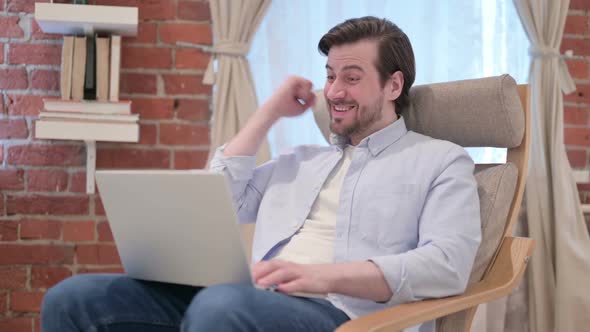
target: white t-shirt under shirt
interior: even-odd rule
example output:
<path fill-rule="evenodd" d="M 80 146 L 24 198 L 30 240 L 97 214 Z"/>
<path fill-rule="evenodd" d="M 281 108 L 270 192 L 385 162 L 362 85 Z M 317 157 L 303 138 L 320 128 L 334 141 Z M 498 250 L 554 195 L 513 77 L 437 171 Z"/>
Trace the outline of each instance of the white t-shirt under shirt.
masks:
<path fill-rule="evenodd" d="M 319 193 L 312 207 L 308 216 L 303 225 L 287 244 L 282 247 L 274 258 L 302 264 L 314 264 L 329 263 L 333 262 L 333 246 L 337 212 L 340 193 L 341 188 L 344 177 L 349 167 L 355 147 L 348 144 L 344 150 L 344 156 L 330 174 Z"/>

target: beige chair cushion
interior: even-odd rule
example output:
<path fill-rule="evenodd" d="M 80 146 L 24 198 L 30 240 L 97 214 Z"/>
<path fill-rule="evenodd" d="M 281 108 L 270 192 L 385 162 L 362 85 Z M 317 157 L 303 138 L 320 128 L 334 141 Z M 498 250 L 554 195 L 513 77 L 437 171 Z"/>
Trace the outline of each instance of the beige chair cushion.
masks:
<path fill-rule="evenodd" d="M 508 75 L 492 77 L 416 86 L 410 90 L 411 105 L 403 113 L 407 127 L 416 132 L 440 139 L 448 140 L 464 147 L 504 147 L 508 148 L 520 145 L 524 132 L 524 114 L 514 79 Z M 317 90 L 316 94 L 317 98 L 313 111 L 316 122 L 327 141 L 329 136 L 329 115 L 323 94 L 323 90 Z"/>
<path fill-rule="evenodd" d="M 509 211 L 515 192 L 518 175 L 518 169 L 512 162 L 491 167 L 487 167 L 483 165 L 477 165 L 475 175 L 476 180 L 478 184 L 478 191 L 480 202 L 482 237 L 481 244 L 476 256 L 469 282 L 471 283 L 480 281 L 492 258 L 501 241 L 506 223 Z"/>

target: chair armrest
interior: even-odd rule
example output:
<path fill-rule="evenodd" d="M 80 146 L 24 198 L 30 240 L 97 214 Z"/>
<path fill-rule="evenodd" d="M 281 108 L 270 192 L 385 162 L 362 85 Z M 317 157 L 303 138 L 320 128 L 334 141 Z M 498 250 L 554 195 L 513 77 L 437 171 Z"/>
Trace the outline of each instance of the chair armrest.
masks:
<path fill-rule="evenodd" d="M 534 241 L 529 238 L 505 237 L 495 261 L 487 276 L 480 282 L 471 284 L 462 295 L 444 298 L 427 300 L 404 304 L 366 315 L 350 321 L 337 328 L 337 332 L 362 331 L 398 331 L 457 312 L 500 298 L 510 293 L 518 284 L 523 274 L 534 247 Z"/>

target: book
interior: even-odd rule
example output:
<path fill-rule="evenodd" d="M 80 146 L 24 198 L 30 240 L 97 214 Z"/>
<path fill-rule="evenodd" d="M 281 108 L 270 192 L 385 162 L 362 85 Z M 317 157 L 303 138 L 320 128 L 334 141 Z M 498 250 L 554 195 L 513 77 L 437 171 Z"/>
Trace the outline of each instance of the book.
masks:
<path fill-rule="evenodd" d="M 56 98 L 43 98 L 44 108 L 46 111 L 90 113 L 99 114 L 106 114 L 131 115 L 131 101 L 125 100 L 114 102 L 85 101 L 83 100 L 79 101 L 58 99 Z"/>
<path fill-rule="evenodd" d="M 110 68 L 109 63 L 110 45 L 108 37 L 97 37 L 96 40 L 96 99 L 99 101 L 105 101 L 109 100 L 109 76 Z"/>
<path fill-rule="evenodd" d="M 62 120 L 44 119 L 35 121 L 35 137 L 39 139 L 56 139 L 73 140 L 96 141 L 129 142 L 137 142 L 139 139 L 139 125 L 135 123 L 92 122 L 88 121 Z"/>
<path fill-rule="evenodd" d="M 60 86 L 61 99 L 71 99 L 72 93 L 72 71 L 74 51 L 74 36 L 64 36 L 63 39 L 61 59 Z"/>
<path fill-rule="evenodd" d="M 86 36 L 86 62 L 85 71 L 84 94 L 84 99 L 89 100 L 96 100 L 96 61 L 95 38 L 92 36 Z"/>
<path fill-rule="evenodd" d="M 110 64 L 110 68 L 109 101 L 119 101 L 119 91 L 120 69 L 121 45 L 121 36 L 117 35 L 111 35 Z"/>
<path fill-rule="evenodd" d="M 84 34 L 97 32 L 101 32 L 126 36 L 136 36 L 138 31 L 138 7 L 116 6 L 90 5 L 77 5 L 69 3 L 49 3 L 35 2 L 34 17 L 41 29 L 46 33 L 52 33 L 69 35 L 72 34 Z"/>
<path fill-rule="evenodd" d="M 84 91 L 85 75 L 86 71 L 85 67 L 86 63 L 86 36 L 76 36 L 74 39 L 74 51 L 73 55 L 72 76 L 72 99 L 77 100 L 82 100 L 84 97 Z"/>
<path fill-rule="evenodd" d="M 39 115 L 39 119 L 69 119 L 85 121 L 106 122 L 129 122 L 134 123 L 138 122 L 139 118 L 138 114 L 125 115 L 109 114 L 83 113 L 66 112 L 46 111 L 42 111 Z"/>

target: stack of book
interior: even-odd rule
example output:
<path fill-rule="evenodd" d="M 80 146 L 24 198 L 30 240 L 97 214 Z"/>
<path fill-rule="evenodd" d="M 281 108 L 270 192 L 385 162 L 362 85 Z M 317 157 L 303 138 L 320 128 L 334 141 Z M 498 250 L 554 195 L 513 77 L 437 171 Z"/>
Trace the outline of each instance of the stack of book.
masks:
<path fill-rule="evenodd" d="M 116 35 L 106 36 L 98 34 L 94 36 L 64 36 L 63 44 L 60 82 L 61 86 L 60 98 L 44 98 L 44 110 L 40 112 L 39 119 L 36 123 L 36 134 L 37 138 L 74 139 L 100 141 L 114 141 L 137 142 L 139 133 L 137 123 L 139 119 L 138 114 L 131 114 L 131 101 L 119 100 L 119 88 L 121 41 L 121 36 Z"/>

